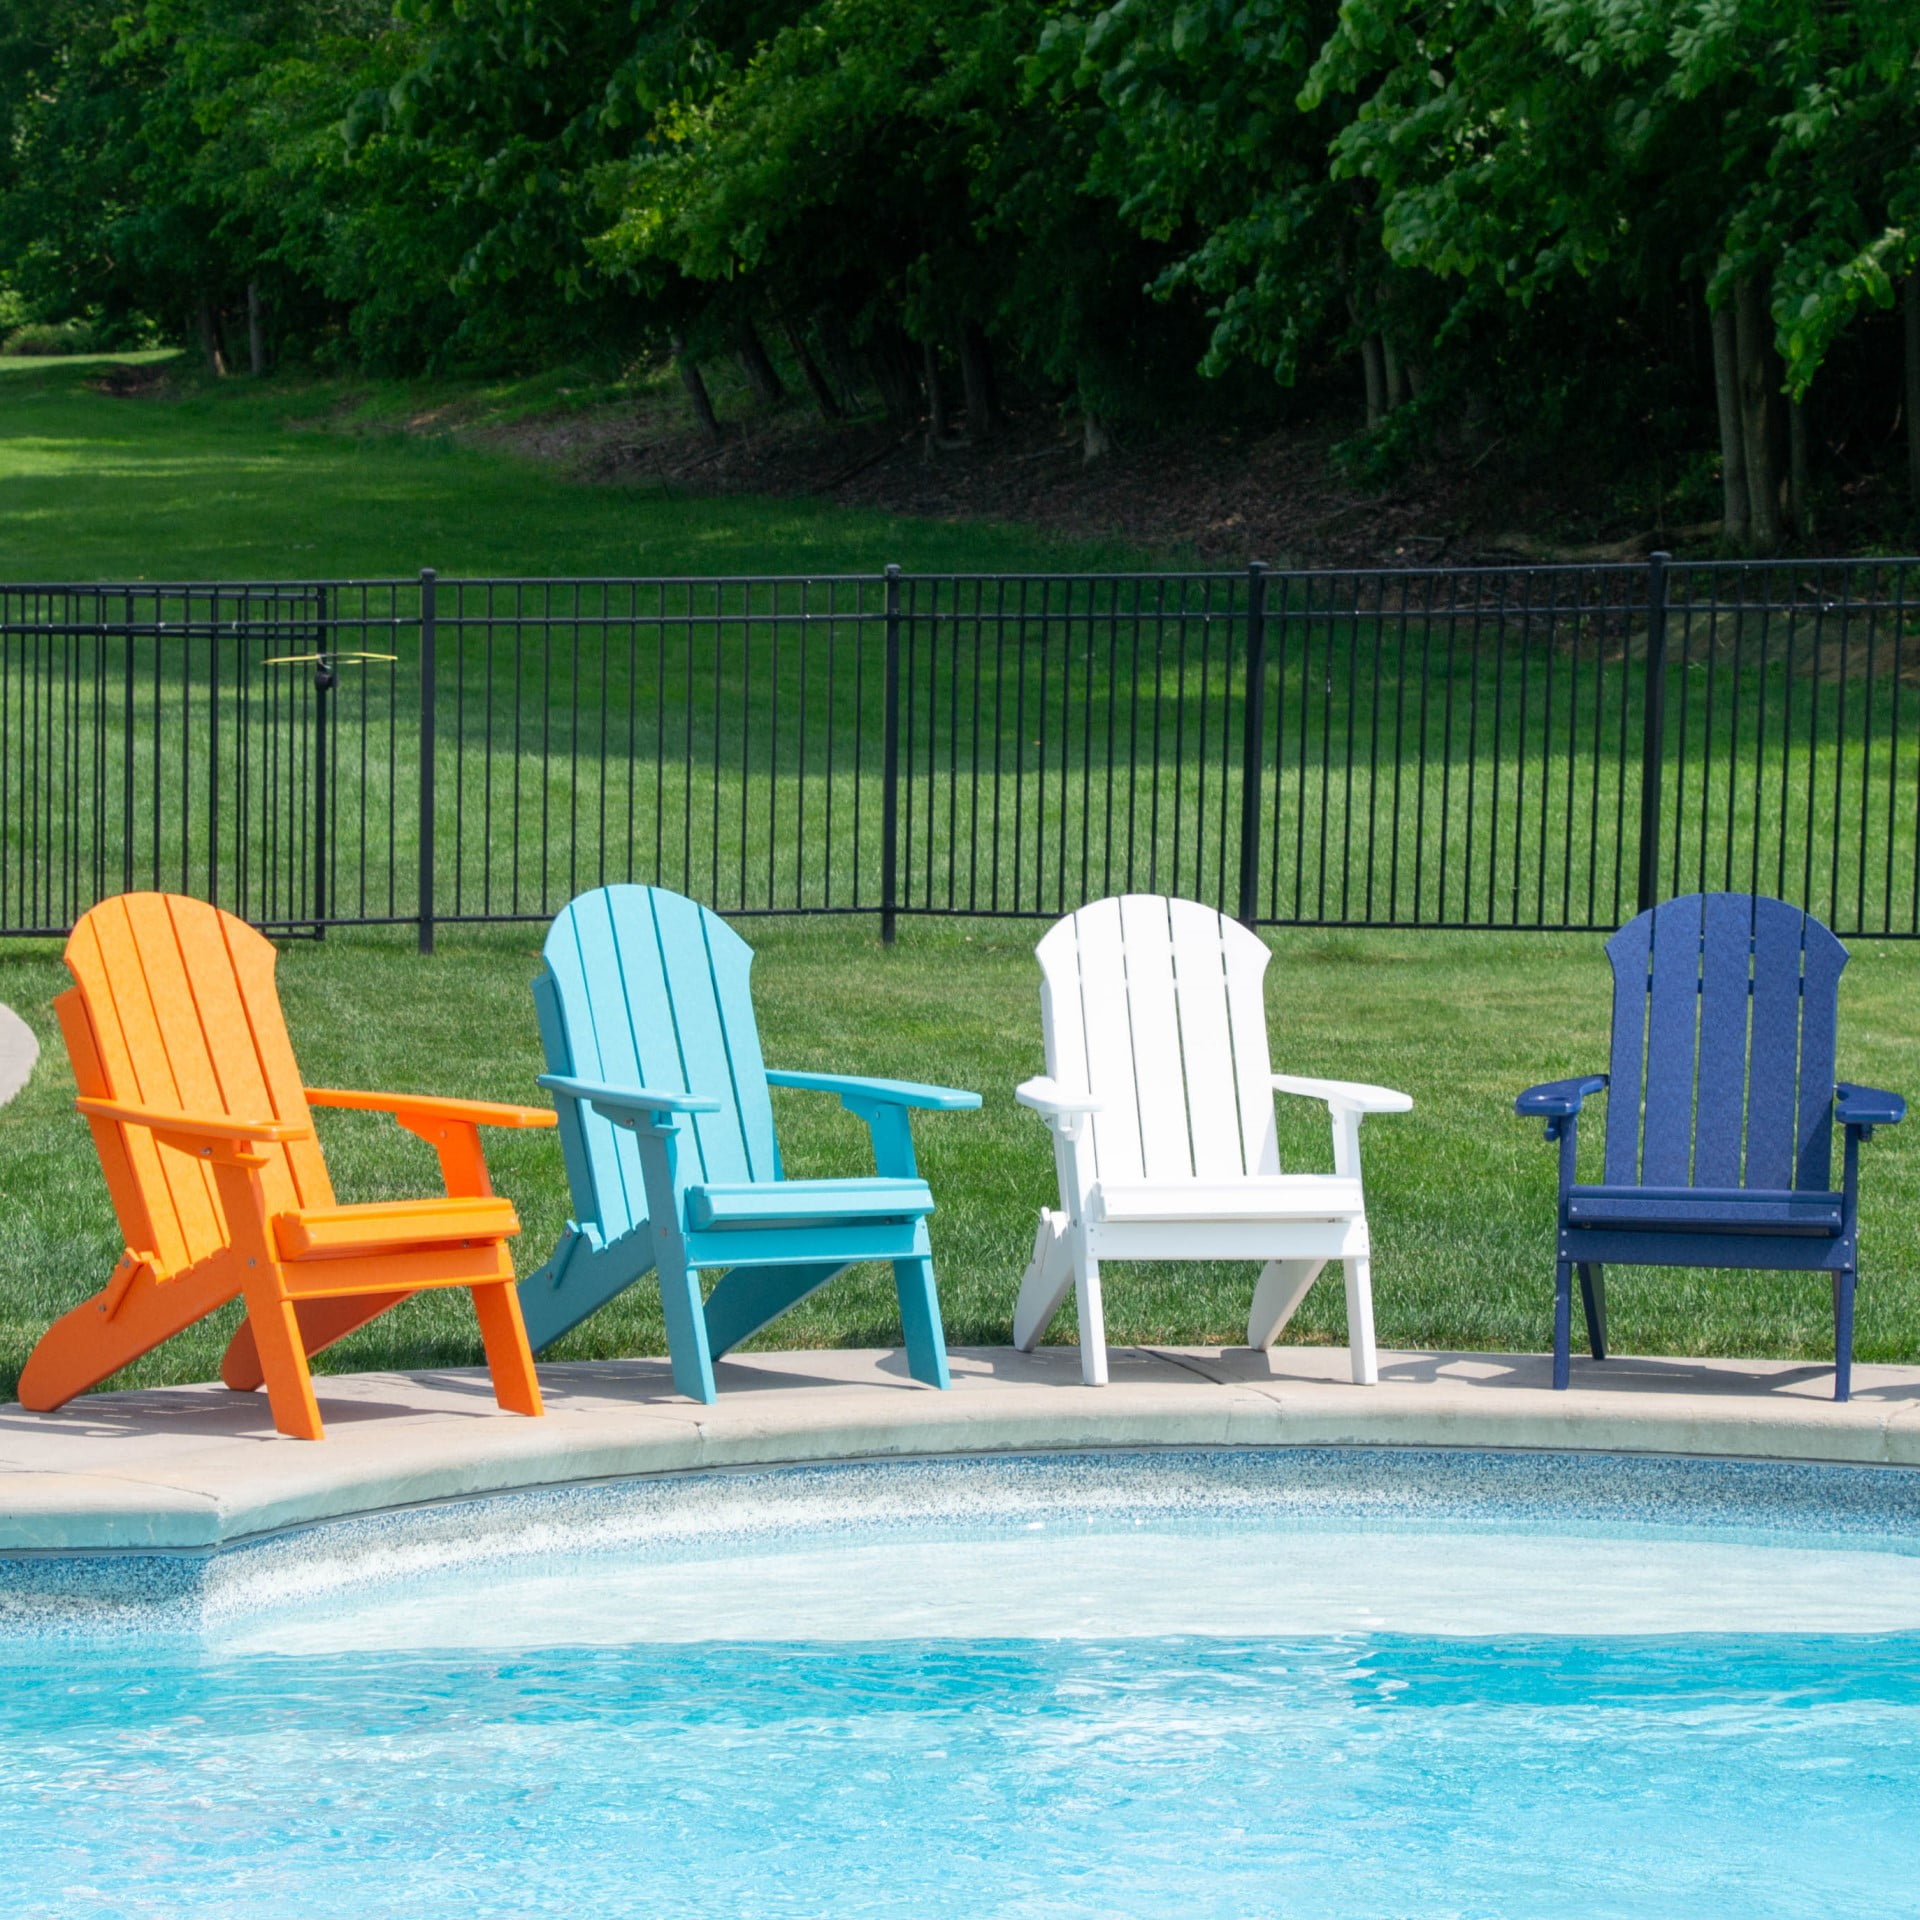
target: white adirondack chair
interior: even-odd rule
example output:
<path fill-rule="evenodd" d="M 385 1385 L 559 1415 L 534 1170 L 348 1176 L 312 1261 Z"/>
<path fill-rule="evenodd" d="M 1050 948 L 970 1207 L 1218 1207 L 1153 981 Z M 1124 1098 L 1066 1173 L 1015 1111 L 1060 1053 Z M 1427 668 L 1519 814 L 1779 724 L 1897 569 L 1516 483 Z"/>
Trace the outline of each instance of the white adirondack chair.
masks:
<path fill-rule="evenodd" d="M 1246 1336 L 1251 1347 L 1270 1349 L 1327 1261 L 1344 1263 L 1354 1382 L 1377 1380 L 1370 1282 L 1370 1250 L 1358 1145 L 1362 1115 L 1409 1110 L 1411 1097 L 1378 1086 L 1272 1073 L 1262 984 L 1270 956 L 1263 942 L 1235 921 L 1193 901 L 1132 894 L 1097 902 L 1060 921 L 1038 944 L 1047 1075 L 1021 1084 L 1015 1097 L 1041 1115 L 1053 1134 L 1062 1208 L 1044 1210 L 1015 1311 L 1014 1341 L 1023 1352 L 1034 1348 L 1071 1289 L 1077 1292 L 1083 1377 L 1090 1386 L 1108 1380 L 1100 1272 L 1104 1260 L 1261 1260 Z M 1328 1108 L 1333 1138 L 1334 1175 L 1284 1175 L 1279 1168 L 1274 1092 L 1319 1098 Z"/>

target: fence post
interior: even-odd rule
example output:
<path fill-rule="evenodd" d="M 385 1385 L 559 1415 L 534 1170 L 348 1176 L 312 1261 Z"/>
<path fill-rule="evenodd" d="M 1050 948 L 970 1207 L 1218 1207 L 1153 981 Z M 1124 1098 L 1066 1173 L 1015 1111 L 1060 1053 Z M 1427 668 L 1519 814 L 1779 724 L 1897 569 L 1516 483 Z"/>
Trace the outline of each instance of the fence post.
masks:
<path fill-rule="evenodd" d="M 313 742 L 314 762 L 312 848 L 312 909 L 315 937 L 324 939 L 328 909 L 328 866 L 331 855 L 331 814 L 329 706 L 338 676 L 325 650 L 326 640 L 324 633 L 314 672 L 314 719 Z"/>
<path fill-rule="evenodd" d="M 1659 850 L 1665 741 L 1665 679 L 1668 552 L 1656 551 L 1648 557 L 1646 678 L 1643 709 L 1643 729 L 1637 889 L 1637 911 L 1645 912 L 1656 904 L 1659 892 Z"/>
<path fill-rule="evenodd" d="M 899 773 L 901 570 L 896 563 L 885 568 L 885 627 L 881 929 L 883 944 L 893 944 L 896 934 Z"/>
<path fill-rule="evenodd" d="M 419 787 L 419 889 L 417 935 L 419 953 L 430 954 L 434 951 L 435 923 L 434 875 L 435 867 L 434 831 L 435 813 L 437 579 L 435 569 L 425 567 L 420 574 L 419 638 L 420 642 Z"/>
<path fill-rule="evenodd" d="M 1239 863 L 1238 920 L 1251 930 L 1257 917 L 1259 843 L 1265 727 L 1266 599 L 1267 564 L 1255 560 L 1248 567 L 1248 586 Z"/>

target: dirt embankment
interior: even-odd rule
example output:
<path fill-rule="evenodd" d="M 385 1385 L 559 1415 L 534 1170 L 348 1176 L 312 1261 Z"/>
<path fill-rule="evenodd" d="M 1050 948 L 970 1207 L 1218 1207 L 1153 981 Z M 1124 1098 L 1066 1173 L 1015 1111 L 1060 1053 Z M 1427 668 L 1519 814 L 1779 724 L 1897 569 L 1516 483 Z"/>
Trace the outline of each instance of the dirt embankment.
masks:
<path fill-rule="evenodd" d="M 451 436 L 551 463 L 587 484 L 653 485 L 684 494 L 815 498 L 896 515 L 1012 523 L 1206 566 L 1419 566 L 1563 559 L 1633 561 L 1652 549 L 1710 546 L 1717 526 L 1631 526 L 1592 508 L 1569 473 L 1518 480 L 1498 441 L 1425 462 L 1382 490 L 1356 484 L 1333 454 L 1353 423 L 1320 421 L 1264 433 L 1115 431 L 1100 458 L 1086 458 L 1080 426 L 1045 408 L 1028 408 L 1000 424 L 984 444 L 872 418 L 826 423 L 796 403 L 771 411 L 733 407 L 717 442 L 704 435 L 677 396 L 653 389 L 621 403 L 500 408 L 500 394 L 438 390 L 400 408 L 386 389 L 377 413 L 350 387 L 324 412 L 302 423 L 330 430 Z M 177 365 L 108 367 L 87 384 L 120 398 L 165 397 L 181 376 Z"/>
<path fill-rule="evenodd" d="M 1224 433 L 1119 433 L 1101 458 L 1087 460 L 1079 431 L 1042 412 L 1012 419 L 981 446 L 960 437 L 934 444 L 925 432 L 874 420 L 827 425 L 793 411 L 729 422 L 717 444 L 665 410 L 610 417 L 604 413 L 552 417 L 483 428 L 481 438 L 568 466 L 587 481 L 656 484 L 692 493 L 815 497 L 894 514 L 1014 522 L 1077 539 L 1110 540 L 1212 566 L 1262 559 L 1275 566 L 1463 564 L 1555 558 L 1634 559 L 1658 545 L 1711 539 L 1714 528 L 1623 530 L 1582 514 L 1577 501 L 1486 474 L 1499 451 L 1430 464 L 1383 491 L 1367 491 L 1346 478 L 1331 452 L 1344 429 L 1312 425 L 1259 436 Z M 1561 527 L 1560 538 L 1509 531 L 1514 527 Z"/>

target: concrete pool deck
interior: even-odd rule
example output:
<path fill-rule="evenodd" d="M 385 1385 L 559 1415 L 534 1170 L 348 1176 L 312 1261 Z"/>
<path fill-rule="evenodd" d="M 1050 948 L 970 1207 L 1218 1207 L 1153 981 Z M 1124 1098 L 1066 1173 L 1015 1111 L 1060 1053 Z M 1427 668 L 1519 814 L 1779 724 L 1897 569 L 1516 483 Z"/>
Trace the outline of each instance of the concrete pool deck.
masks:
<path fill-rule="evenodd" d="M 1851 1403 L 1832 1403 L 1830 1365 L 1625 1358 L 1576 1365 L 1572 1390 L 1553 1394 L 1545 1356 L 1382 1352 L 1378 1387 L 1352 1387 L 1344 1349 L 1113 1349 L 1110 1386 L 1083 1388 L 1075 1349 L 1054 1346 L 1026 1356 L 1007 1349 L 953 1349 L 950 1393 L 911 1382 L 897 1351 L 817 1351 L 739 1355 L 721 1363 L 719 1404 L 706 1408 L 674 1395 L 665 1361 L 643 1359 L 542 1366 L 548 1413 L 536 1421 L 498 1412 L 481 1369 L 317 1378 L 327 1439 L 313 1444 L 276 1435 L 263 1398 L 205 1385 L 88 1395 L 52 1415 L 0 1407 L 0 1553 L 150 1549 L 204 1551 L 286 1527 L 470 1495 L 655 1473 L 853 1458 L 1153 1446 L 1389 1445 L 1628 1452 L 1920 1466 L 1920 1368 L 1857 1366 Z"/>

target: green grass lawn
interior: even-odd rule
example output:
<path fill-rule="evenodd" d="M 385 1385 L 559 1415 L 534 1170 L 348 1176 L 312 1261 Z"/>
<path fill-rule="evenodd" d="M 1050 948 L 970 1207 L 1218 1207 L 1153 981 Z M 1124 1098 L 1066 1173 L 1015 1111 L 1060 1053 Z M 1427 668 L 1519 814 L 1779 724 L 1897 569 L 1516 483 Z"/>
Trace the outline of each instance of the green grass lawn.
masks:
<path fill-rule="evenodd" d="M 1524 1084 L 1604 1065 L 1609 989 L 1596 939 L 1396 933 L 1275 935 L 1268 998 L 1277 1068 L 1385 1081 L 1415 1096 L 1411 1115 L 1370 1119 L 1363 1134 L 1375 1241 L 1379 1337 L 1387 1346 L 1539 1350 L 1550 1338 L 1553 1152 L 1509 1107 Z M 1031 927 L 977 922 L 907 923 L 890 952 L 863 921 L 743 922 L 757 950 L 756 999 L 771 1064 L 928 1078 L 982 1091 L 981 1112 L 915 1120 L 923 1165 L 940 1205 L 932 1227 L 949 1339 L 1004 1344 L 1038 1206 L 1054 1202 L 1052 1159 L 1040 1122 L 1012 1102 L 1013 1085 L 1042 1066 Z M 397 940 L 365 934 L 288 947 L 280 966 L 284 1004 L 310 1082 L 529 1100 L 540 1063 L 527 984 L 538 964 L 536 931 L 460 931 L 425 961 Z M 0 996 L 33 1022 L 47 1050 L 30 1086 L 0 1119 L 0 1391 L 9 1391 L 32 1343 L 51 1318 L 102 1284 L 121 1247 L 49 1010 L 66 977 L 51 946 L 0 951 Z M 1615 1340 L 1623 1352 L 1826 1358 L 1831 1352 L 1830 1299 L 1818 1277 L 1617 1271 L 1611 1291 Z M 1920 1359 L 1920 1128 L 1886 1131 L 1867 1147 L 1858 1353 L 1875 1360 Z M 1920 1093 L 1920 950 L 1861 943 L 1843 985 L 1842 1073 Z M 1230 1342 L 1243 1338 L 1252 1266 L 1119 1268 L 1108 1276 L 1109 1335 L 1117 1341 Z M 464 1298 L 420 1297 L 333 1350 L 324 1364 L 340 1370 L 478 1362 L 479 1348 Z M 431 1153 L 380 1118 L 327 1113 L 318 1120 L 343 1199 L 434 1191 Z M 890 1344 L 899 1337 L 889 1275 L 859 1268 L 769 1330 L 765 1346 Z M 544 1260 L 567 1212 L 560 1153 L 553 1135 L 494 1134 L 489 1142 L 498 1183 L 521 1210 L 521 1270 Z M 788 1166 L 800 1176 L 869 1170 L 863 1129 L 826 1096 L 775 1094 Z M 555 1348 L 557 1359 L 663 1351 L 658 1295 L 638 1286 Z M 146 1383 L 212 1376 L 232 1310 L 146 1359 L 129 1377 Z M 1294 1170 L 1331 1169 L 1323 1111 L 1291 1099 L 1281 1103 L 1283 1161 Z M 1288 1338 L 1343 1341 L 1343 1290 L 1332 1275 L 1315 1288 Z"/>
<path fill-rule="evenodd" d="M 894 559 L 912 570 L 1132 565 L 1141 555 L 1056 544 L 1019 529 L 897 520 L 820 503 L 671 498 L 656 488 L 584 487 L 526 459 L 384 429 L 418 394 L 296 379 L 187 387 L 168 398 L 113 398 L 89 389 L 96 363 L 0 362 L 0 580 L 404 575 L 427 563 L 449 573 L 646 574 L 869 570 Z M 1527 1083 L 1603 1064 L 1609 997 L 1597 939 L 1400 933 L 1277 935 L 1269 995 L 1279 1066 L 1381 1080 L 1413 1092 L 1415 1113 L 1367 1123 L 1380 1335 L 1387 1344 L 1538 1349 L 1550 1330 L 1552 1153 L 1509 1105 Z M 761 954 L 757 984 L 768 1057 L 777 1064 L 910 1075 L 979 1088 L 985 1110 L 916 1123 L 940 1210 L 933 1225 L 949 1332 L 956 1341 L 1004 1341 L 1038 1206 L 1053 1199 L 1051 1156 L 1040 1123 L 1013 1105 L 1011 1087 L 1041 1064 L 1031 924 L 907 922 L 891 952 L 866 920 L 744 923 Z M 539 1064 L 529 996 L 537 930 L 445 931 L 439 955 L 422 961 L 401 935 L 342 935 L 287 950 L 281 980 L 294 1037 L 311 1081 L 528 1099 Z M 48 1049 L 32 1085 L 0 1118 L 0 1390 L 7 1389 L 46 1322 L 103 1283 L 120 1246 L 49 1011 L 66 975 L 49 943 L 0 947 L 0 996 L 34 1023 Z M 1620 1274 L 1613 1311 L 1622 1350 L 1826 1356 L 1830 1305 L 1817 1278 Z M 1920 1127 L 1886 1133 L 1868 1148 L 1859 1352 L 1868 1359 L 1920 1358 Z M 1920 950 L 1860 942 L 1845 986 L 1842 1072 L 1920 1094 Z M 1231 1341 L 1243 1333 L 1252 1269 L 1120 1270 L 1109 1285 L 1110 1332 L 1116 1340 Z M 329 1114 L 320 1121 L 343 1198 L 429 1192 L 435 1175 L 428 1150 L 379 1119 Z M 334 1367 L 423 1365 L 478 1357 L 466 1304 L 444 1298 L 415 1301 L 334 1351 Z M 491 1142 L 499 1183 L 522 1209 L 522 1267 L 545 1258 L 567 1210 L 554 1138 L 499 1135 Z M 778 1324 L 774 1344 L 879 1343 L 897 1337 L 889 1284 L 857 1272 Z M 864 1131 L 829 1099 L 777 1095 L 790 1166 L 802 1175 L 863 1168 Z M 564 1343 L 561 1356 L 660 1351 L 658 1301 L 641 1288 Z M 143 1381 L 209 1376 L 225 1324 L 186 1336 L 135 1370 Z M 1286 1102 L 1282 1147 L 1296 1169 L 1330 1165 L 1324 1118 L 1306 1103 Z M 1344 1339 L 1338 1282 L 1314 1290 L 1294 1337 Z"/>
<path fill-rule="evenodd" d="M 918 570 L 1109 566 L 1138 559 L 1115 546 L 1064 545 L 1019 528 L 923 521 L 847 510 L 821 500 L 781 502 L 672 496 L 657 484 L 581 486 L 544 464 L 441 437 L 396 433 L 389 424 L 404 390 L 297 378 L 187 385 L 159 396 L 113 397 L 90 389 L 98 361 L 0 360 L 0 580 L 41 581 L 368 578 L 417 573 L 652 576 L 877 571 L 890 561 Z"/>

